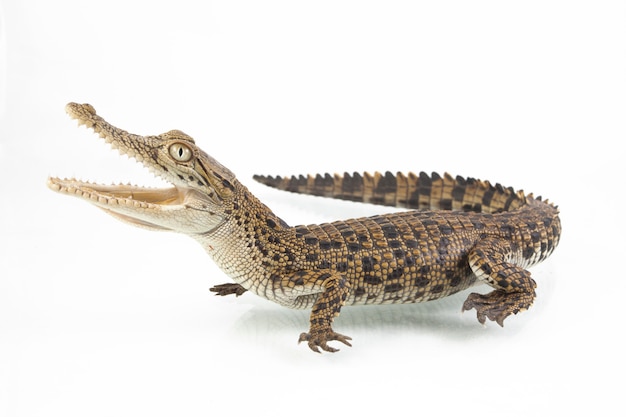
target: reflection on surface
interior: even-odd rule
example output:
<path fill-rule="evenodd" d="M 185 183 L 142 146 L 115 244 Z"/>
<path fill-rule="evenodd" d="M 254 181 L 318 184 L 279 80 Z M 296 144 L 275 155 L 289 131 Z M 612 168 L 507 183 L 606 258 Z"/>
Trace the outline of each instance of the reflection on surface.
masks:
<path fill-rule="evenodd" d="M 368 340 L 386 338 L 393 344 L 394 338 L 410 335 L 436 340 L 443 338 L 464 341 L 485 337 L 510 336 L 521 328 L 521 324 L 513 324 L 524 315 L 513 316 L 505 324 L 505 329 L 490 321 L 484 327 L 477 322 L 475 311 L 461 312 L 461 307 L 468 294 L 473 291 L 482 293 L 491 290 L 486 286 L 479 286 L 439 300 L 416 304 L 410 304 L 344 307 L 340 315 L 335 321 L 333 327 L 338 332 L 349 335 L 353 338 L 353 344 L 366 345 Z M 308 320 L 310 312 L 306 310 L 291 310 L 262 301 L 256 303 L 235 322 L 233 329 L 237 336 L 247 339 L 252 343 L 280 348 L 280 344 L 291 338 L 295 342 L 299 334 L 308 329 Z M 285 348 L 293 346 L 289 343 Z"/>

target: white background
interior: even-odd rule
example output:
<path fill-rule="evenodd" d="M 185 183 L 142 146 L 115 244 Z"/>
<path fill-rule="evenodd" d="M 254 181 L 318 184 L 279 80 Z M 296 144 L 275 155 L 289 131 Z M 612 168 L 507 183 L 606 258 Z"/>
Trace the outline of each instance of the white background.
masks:
<path fill-rule="evenodd" d="M 13 416 L 262 415 L 569 415 L 624 415 L 624 296 L 624 152 L 626 97 L 626 6 L 624 1 L 233 1 L 151 1 L 3 0 L 0 9 L 0 416 Z M 334 328 L 353 337 L 353 346 L 335 354 L 315 354 L 295 340 L 307 327 L 308 311 L 290 311 L 249 294 L 236 298 L 215 298 L 207 288 L 228 281 L 196 242 L 186 236 L 145 231 L 122 224 L 86 203 L 50 192 L 45 185 L 48 174 L 106 181 L 155 182 L 138 164 L 122 158 L 63 113 L 67 101 L 90 102 L 109 122 L 138 134 L 157 134 L 174 128 L 183 129 L 291 225 L 377 213 L 380 209 L 280 193 L 253 183 L 252 173 L 287 174 L 373 170 L 436 171 L 488 179 L 548 197 L 562 208 L 562 244 L 547 262 L 532 269 L 539 286 L 537 302 L 529 311 L 508 319 L 503 329 L 493 323 L 478 325 L 473 312 L 459 314 L 466 292 L 441 301 L 409 306 L 345 308 Z"/>

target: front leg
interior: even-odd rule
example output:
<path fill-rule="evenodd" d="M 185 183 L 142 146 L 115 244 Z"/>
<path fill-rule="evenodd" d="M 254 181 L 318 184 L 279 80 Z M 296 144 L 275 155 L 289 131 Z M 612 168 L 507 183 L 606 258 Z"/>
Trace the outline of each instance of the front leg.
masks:
<path fill-rule="evenodd" d="M 321 349 L 330 352 L 335 352 L 339 350 L 328 345 L 329 341 L 337 340 L 349 346 L 350 337 L 334 332 L 332 325 L 334 318 L 338 316 L 349 294 L 349 284 L 346 278 L 335 272 L 329 272 L 325 270 L 315 270 L 311 271 L 299 271 L 292 276 L 285 278 L 291 283 L 296 282 L 314 290 L 314 294 L 318 288 L 322 290 L 313 305 L 310 317 L 310 327 L 309 332 L 302 333 L 299 338 L 299 343 L 305 341 L 312 350 L 319 353 Z"/>
<path fill-rule="evenodd" d="M 225 284 L 216 285 L 210 288 L 210 292 L 215 292 L 217 296 L 224 296 L 234 294 L 238 297 L 247 291 L 244 287 L 239 284 L 233 283 L 227 283 Z"/>

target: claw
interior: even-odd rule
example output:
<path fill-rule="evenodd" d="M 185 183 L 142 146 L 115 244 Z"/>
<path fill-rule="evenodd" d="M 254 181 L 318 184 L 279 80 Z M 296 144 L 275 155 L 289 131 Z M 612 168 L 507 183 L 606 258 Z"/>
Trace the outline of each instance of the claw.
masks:
<path fill-rule="evenodd" d="M 332 331 L 324 332 L 317 332 L 313 336 L 309 333 L 304 332 L 300 334 L 298 342 L 299 343 L 306 341 L 310 349 L 317 353 L 321 353 L 319 349 L 320 348 L 325 351 L 330 352 L 336 352 L 340 350 L 332 347 L 327 344 L 328 341 L 336 340 L 348 346 L 353 346 L 348 342 L 352 338 Z"/>
<path fill-rule="evenodd" d="M 528 308 L 532 302 L 532 298 L 522 293 L 507 293 L 501 290 L 497 290 L 485 295 L 475 293 L 471 293 L 463 304 L 462 311 L 466 311 L 475 308 L 477 312 L 477 318 L 480 323 L 484 325 L 487 318 L 498 323 L 502 328 L 504 321 L 508 316 L 519 312 Z"/>

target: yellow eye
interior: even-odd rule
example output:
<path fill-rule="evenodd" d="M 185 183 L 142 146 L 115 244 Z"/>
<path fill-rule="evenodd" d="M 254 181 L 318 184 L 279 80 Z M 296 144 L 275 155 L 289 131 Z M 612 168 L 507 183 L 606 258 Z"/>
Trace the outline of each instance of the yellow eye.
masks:
<path fill-rule="evenodd" d="M 169 146 L 169 153 L 172 158 L 179 162 L 187 162 L 192 159 L 193 153 L 191 149 L 187 145 L 180 143 L 175 143 Z"/>

